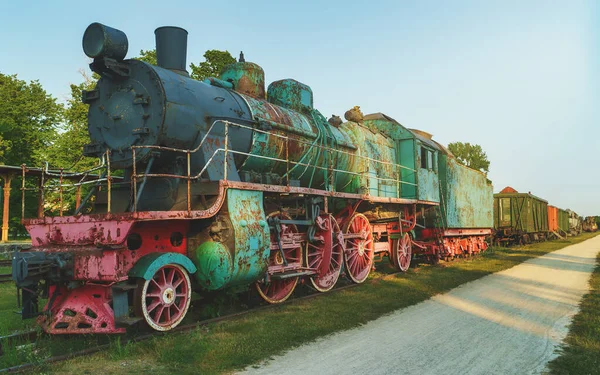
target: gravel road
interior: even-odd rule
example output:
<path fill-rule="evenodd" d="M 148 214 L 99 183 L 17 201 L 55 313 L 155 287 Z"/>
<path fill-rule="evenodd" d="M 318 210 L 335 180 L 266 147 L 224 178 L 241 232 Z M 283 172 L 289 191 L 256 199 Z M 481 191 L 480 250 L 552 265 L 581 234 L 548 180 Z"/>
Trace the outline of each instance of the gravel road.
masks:
<path fill-rule="evenodd" d="M 595 258 L 600 249 L 600 236 L 529 261 L 512 268 L 463 285 L 447 293 L 383 317 L 358 328 L 338 333 L 297 348 L 260 365 L 247 368 L 243 373 L 252 374 L 445 374 L 538 374 L 543 372 L 547 363 L 556 356 L 555 350 L 567 334 L 570 321 L 577 311 L 579 301 L 589 288 L 588 281 L 595 264 Z"/>

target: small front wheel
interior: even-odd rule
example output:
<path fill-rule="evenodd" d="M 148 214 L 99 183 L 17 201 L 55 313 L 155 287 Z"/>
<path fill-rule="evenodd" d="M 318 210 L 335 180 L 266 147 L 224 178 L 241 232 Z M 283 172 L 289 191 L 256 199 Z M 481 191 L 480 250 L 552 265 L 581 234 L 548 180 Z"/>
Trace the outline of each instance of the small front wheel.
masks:
<path fill-rule="evenodd" d="M 155 330 L 160 331 L 168 331 L 179 325 L 184 318 L 189 308 L 191 300 L 191 284 L 190 279 L 186 271 L 182 266 L 175 264 L 169 264 L 158 269 L 152 278 L 143 282 L 138 286 L 135 299 L 137 313 L 143 316 L 147 324 Z"/>

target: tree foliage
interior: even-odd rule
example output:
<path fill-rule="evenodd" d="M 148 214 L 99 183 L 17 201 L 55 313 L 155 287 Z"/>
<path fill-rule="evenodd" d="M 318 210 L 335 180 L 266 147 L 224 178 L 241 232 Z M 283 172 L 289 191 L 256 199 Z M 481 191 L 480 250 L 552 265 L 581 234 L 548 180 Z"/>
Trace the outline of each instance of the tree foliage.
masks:
<path fill-rule="evenodd" d="M 39 165 L 44 158 L 47 150 L 55 137 L 58 126 L 62 120 L 63 108 L 53 97 L 44 90 L 38 81 L 32 81 L 28 83 L 22 80 L 18 79 L 16 75 L 5 75 L 0 72 L 0 164 L 19 165 L 24 163 L 28 165 Z"/>
<path fill-rule="evenodd" d="M 156 51 L 157 50 L 154 49 L 150 50 L 140 50 L 140 55 L 134 59 L 138 60 L 143 61 L 152 65 L 157 65 L 157 60 Z"/>
<path fill-rule="evenodd" d="M 480 145 L 460 142 L 449 143 L 448 148 L 460 163 L 473 169 L 482 171 L 483 172 L 489 172 L 489 167 L 490 163 L 485 152 L 483 150 Z"/>
<path fill-rule="evenodd" d="M 61 132 L 54 143 L 51 151 L 48 155 L 48 162 L 52 168 L 63 168 L 78 171 L 87 170 L 98 164 L 96 158 L 84 157 L 82 155 L 83 146 L 90 143 L 88 131 L 87 120 L 89 105 L 85 104 L 81 101 L 83 90 L 87 91 L 92 90 L 95 86 L 95 77 L 90 77 L 82 72 L 84 81 L 78 85 L 70 84 L 71 95 L 67 101 L 64 113 L 64 124 Z"/>
<path fill-rule="evenodd" d="M 207 50 L 204 54 L 205 61 L 203 61 L 198 64 L 191 63 L 190 68 L 191 72 L 190 77 L 197 80 L 203 80 L 210 77 L 217 77 L 225 66 L 236 62 L 236 60 L 228 51 L 214 50 Z M 156 49 L 150 50 L 140 50 L 140 54 L 135 59 L 154 65 L 157 65 Z"/>
<path fill-rule="evenodd" d="M 191 73 L 190 77 L 197 80 L 203 80 L 210 77 L 217 77 L 225 66 L 236 62 L 236 60 L 228 51 L 212 50 L 207 50 L 204 54 L 205 61 L 201 62 L 197 65 L 193 63 L 190 64 Z"/>

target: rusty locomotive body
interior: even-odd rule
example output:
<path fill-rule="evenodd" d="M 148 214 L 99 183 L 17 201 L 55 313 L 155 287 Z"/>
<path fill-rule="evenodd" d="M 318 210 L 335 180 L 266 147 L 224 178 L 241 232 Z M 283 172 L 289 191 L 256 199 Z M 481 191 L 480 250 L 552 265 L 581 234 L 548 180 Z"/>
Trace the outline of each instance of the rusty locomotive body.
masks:
<path fill-rule="evenodd" d="M 365 281 L 377 256 L 387 256 L 396 269 L 407 271 L 415 254 L 434 262 L 441 258 L 484 251 L 492 226 L 492 186 L 483 175 L 461 165 L 426 133 L 408 129 L 384 114 L 350 117 L 352 121 L 327 121 L 314 107 L 311 88 L 290 78 L 271 83 L 266 91 L 262 68 L 241 58 L 216 77 L 200 82 L 189 78 L 185 68 L 187 31 L 170 26 L 156 29 L 158 66 L 135 60 L 124 60 L 128 43 L 124 33 L 97 23 L 89 26 L 82 41 L 85 53 L 94 60 L 90 68 L 101 76 L 94 90 L 83 93 L 83 102 L 90 104 L 88 119 L 91 142 L 83 153 L 103 159 L 103 172 L 72 216 L 42 217 L 24 220 L 33 244 L 31 249 L 13 254 L 13 278 L 22 292 L 23 318 L 36 317 L 46 332 L 54 333 L 119 333 L 140 319 L 156 330 L 170 330 L 182 321 L 190 305 L 192 291 L 211 291 L 252 286 L 265 301 L 276 304 L 289 298 L 300 279 L 306 279 L 314 289 L 325 293 L 335 285 L 342 271 L 356 284 Z M 92 203 L 94 212 L 82 215 L 81 208 Z M 38 312 L 39 296 L 46 296 L 47 304 Z"/>

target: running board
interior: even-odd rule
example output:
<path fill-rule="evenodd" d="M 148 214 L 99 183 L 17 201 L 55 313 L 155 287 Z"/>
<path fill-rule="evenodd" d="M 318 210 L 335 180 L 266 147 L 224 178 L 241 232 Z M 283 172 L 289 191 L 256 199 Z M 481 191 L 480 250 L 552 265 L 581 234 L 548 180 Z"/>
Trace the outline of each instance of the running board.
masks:
<path fill-rule="evenodd" d="M 278 280 L 292 278 L 297 277 L 308 276 L 316 274 L 316 272 L 314 271 L 300 271 L 296 272 L 288 272 L 278 273 L 270 275 L 271 280 Z"/>

